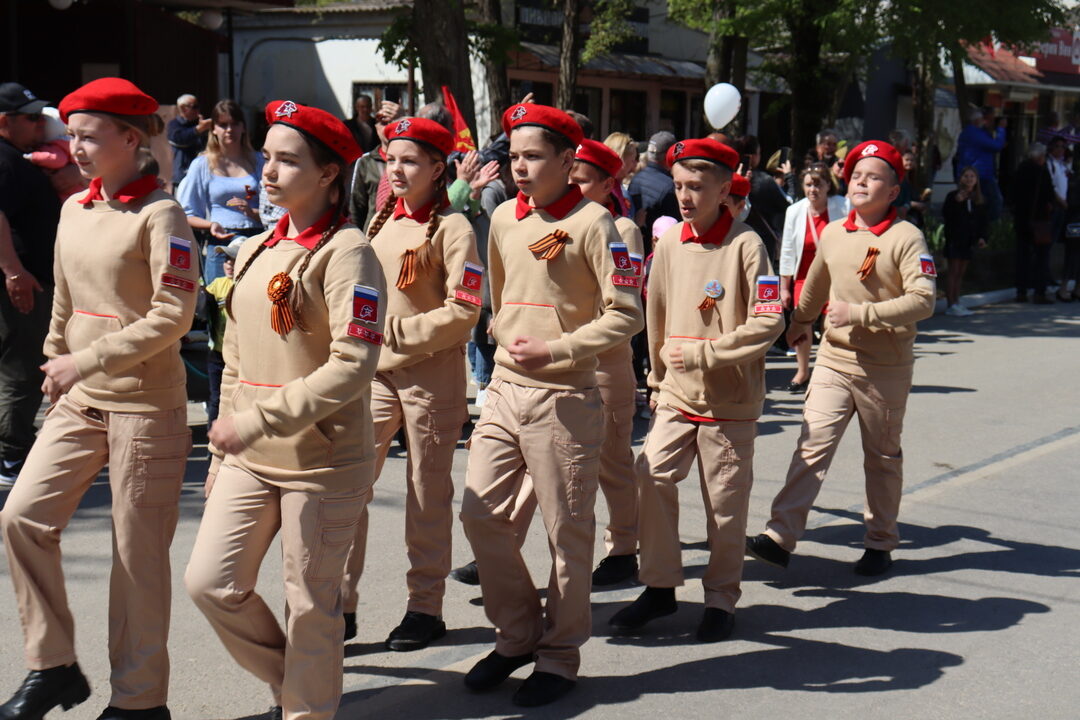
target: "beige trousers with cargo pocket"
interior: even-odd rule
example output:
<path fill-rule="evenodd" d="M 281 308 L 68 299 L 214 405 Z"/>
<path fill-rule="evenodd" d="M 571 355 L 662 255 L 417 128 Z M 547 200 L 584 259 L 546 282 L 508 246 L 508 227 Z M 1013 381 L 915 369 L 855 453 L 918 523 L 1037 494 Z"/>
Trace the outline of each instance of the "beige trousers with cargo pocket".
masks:
<path fill-rule="evenodd" d="M 178 501 L 191 440 L 184 407 L 164 411 L 123 413 L 84 406 L 65 395 L 51 409 L 0 516 L 24 637 L 26 665 L 34 671 L 75 663 L 74 620 L 68 606 L 61 562 L 60 538 L 91 484 L 108 462 L 108 480 L 112 492 L 113 562 L 109 593 L 109 653 L 111 661 L 112 706 L 125 709 L 144 709 L 166 704 L 169 679 L 168 635 L 171 603 L 171 575 L 169 551 L 178 519 Z"/>
<path fill-rule="evenodd" d="M 276 705 L 282 706 L 285 720 L 330 720 L 336 712 L 342 692 L 344 620 L 342 616 L 341 581 L 361 511 L 371 497 L 371 486 L 322 492 L 289 490 L 273 485 L 226 461 L 220 467 L 206 506 L 185 577 L 186 589 L 238 664 L 269 685 Z M 258 571 L 273 540 L 280 532 L 286 605 L 285 629 L 280 626 L 277 615 L 255 591 Z"/>
<path fill-rule="evenodd" d="M 410 565 L 406 578 L 408 593 L 407 610 L 441 617 L 446 578 L 451 568 L 454 487 L 452 473 L 454 455 L 468 414 L 465 383 L 464 348 L 455 347 L 408 367 L 377 373 L 372 383 L 371 406 L 376 447 L 376 478 L 380 473 L 394 438 L 401 427 L 405 430 L 407 447 L 405 525 L 405 545 Z M 368 521 L 368 511 L 365 505 L 343 582 L 344 612 L 355 612 L 358 604 L 358 586 L 365 562 Z"/>
<path fill-rule="evenodd" d="M 770 520 L 765 532 L 782 547 L 791 553 L 805 531 L 808 514 L 816 498 L 843 434 L 853 416 L 858 415 L 864 456 L 865 491 L 866 501 L 864 515 L 866 529 L 864 544 L 866 548 L 887 551 L 895 549 L 899 542 L 897 522 L 903 482 L 902 469 L 901 430 L 912 379 L 911 368 L 891 368 L 871 376 L 858 376 L 834 370 L 819 363 L 813 370 L 806 396 L 801 435 L 790 465 L 784 486 L 773 501 Z"/>

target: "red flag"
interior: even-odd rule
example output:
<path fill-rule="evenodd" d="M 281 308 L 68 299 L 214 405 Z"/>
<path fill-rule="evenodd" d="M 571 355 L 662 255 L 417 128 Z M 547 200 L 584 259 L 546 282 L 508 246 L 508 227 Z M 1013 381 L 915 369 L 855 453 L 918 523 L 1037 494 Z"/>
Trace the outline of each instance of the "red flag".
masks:
<path fill-rule="evenodd" d="M 455 99 L 449 87 L 443 84 L 442 91 L 444 104 L 453 117 L 454 130 L 455 136 L 455 150 L 463 152 L 473 151 L 477 149 L 470 130 L 458 107 Z"/>

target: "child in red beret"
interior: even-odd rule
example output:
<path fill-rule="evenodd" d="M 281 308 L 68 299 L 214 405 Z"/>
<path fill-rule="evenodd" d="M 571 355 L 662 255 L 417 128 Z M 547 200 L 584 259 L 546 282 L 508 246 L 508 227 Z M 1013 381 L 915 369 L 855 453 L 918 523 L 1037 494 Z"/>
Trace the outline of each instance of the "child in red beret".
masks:
<path fill-rule="evenodd" d="M 46 341 L 43 390 L 53 405 L 0 516 L 6 548 L 25 633 L 25 652 L 31 671 L 22 688 L 0 710 L 1 718 L 40 718 L 60 704 L 66 709 L 86 700 L 90 690 L 76 662 L 73 621 L 65 595 L 58 529 L 66 528 L 81 499 L 107 463 L 113 500 L 114 563 L 109 592 L 109 631 L 112 695 L 99 720 L 131 719 L 166 720 L 169 667 L 167 644 L 171 603 L 169 550 L 178 518 L 178 502 L 190 441 L 186 411 L 185 373 L 178 342 L 191 326 L 199 267 L 193 237 L 180 206 L 159 188 L 155 176 L 147 170 L 149 135 L 157 102 L 127 80 L 103 77 L 65 96 L 58 109 L 70 132 L 72 156 L 90 187 L 64 203 L 57 232 L 52 320 Z"/>
<path fill-rule="evenodd" d="M 471 224 L 463 214 L 451 211 L 446 194 L 447 158 L 455 145 L 451 133 L 433 120 L 406 118 L 390 123 L 385 130 L 387 173 L 392 193 L 370 225 L 368 235 L 382 266 L 387 291 L 384 345 L 371 391 L 378 473 L 396 434 L 403 427 L 408 441 L 407 498 L 404 534 L 411 569 L 407 572 L 408 601 L 404 618 L 385 641 L 388 649 L 396 651 L 420 650 L 447 633 L 442 614 L 445 580 L 451 569 L 454 485 L 451 473 L 454 455 L 467 413 L 464 344 L 479 315 L 483 273 Z M 357 585 L 364 566 L 367 520 L 365 510 L 349 561 L 343 589 L 347 639 L 355 635 Z"/>
<path fill-rule="evenodd" d="M 712 139 L 676 142 L 667 155 L 683 220 L 657 242 L 650 273 L 647 321 L 651 369 L 648 381 L 651 390 L 652 422 L 637 462 L 641 567 L 638 576 L 647 589 L 631 604 L 617 612 L 609 622 L 618 631 L 635 631 L 654 619 L 677 611 L 675 588 L 684 583 L 679 536 L 678 485 L 698 462 L 705 502 L 710 559 L 703 577 L 705 610 L 695 634 L 702 643 L 724 640 L 732 633 L 734 608 L 740 596 L 744 537 L 753 472 L 754 441 L 765 394 L 765 353 L 784 328 L 778 285 L 759 235 L 733 216 L 726 203 L 739 157 L 733 149 Z"/>
<path fill-rule="evenodd" d="M 273 229 L 245 240 L 238 253 L 236 278 L 225 305 L 230 317 L 225 334 L 220 413 L 209 434 L 212 457 L 206 483 L 207 502 L 184 580 L 188 591 L 238 664 L 269 685 L 274 704 L 270 716 L 330 720 L 340 703 L 343 664 L 341 582 L 362 511 L 370 499 L 376 461 L 370 405 L 370 389 L 382 340 L 384 283 L 376 254 L 359 230 L 343 216 L 347 195 L 347 170 L 361 153 L 346 125 L 327 112 L 286 100 L 268 104 L 263 179 L 270 201 L 288 211 Z M 285 629 L 254 588 L 264 556 L 279 534 L 285 595 L 289 610 Z"/>
<path fill-rule="evenodd" d="M 932 315 L 936 296 L 934 263 L 919 228 L 898 218 L 892 203 L 899 194 L 904 171 L 900 154 L 890 144 L 873 139 L 854 147 L 845 158 L 844 175 L 852 208 L 847 218 L 830 222 L 823 231 L 786 336 L 791 347 L 808 340 L 811 324 L 828 302 L 824 336 L 809 383 L 800 438 L 784 486 L 774 500 L 765 532 L 747 540 L 747 551 L 756 558 L 784 568 L 805 528 L 807 517 L 849 420 L 858 414 L 865 457 L 866 519 L 865 552 L 853 569 L 857 574 L 871 576 L 884 574 L 892 564 L 891 552 L 898 544 L 897 518 L 902 488 L 902 456 L 900 442 L 903 415 L 911 385 L 916 322 Z"/>
<path fill-rule="evenodd" d="M 497 208 L 491 219 L 488 261 L 496 343 L 496 367 L 472 440 L 461 517 L 476 559 L 486 614 L 497 629 L 496 648 L 466 674 L 465 685 L 475 691 L 490 690 L 503 682 L 516 668 L 535 662 L 535 670 L 514 694 L 515 705 L 534 706 L 553 702 L 575 687 L 580 660 L 580 646 L 590 637 L 590 592 L 595 519 L 593 514 L 603 433 L 602 407 L 596 379 L 597 355 L 620 345 L 642 327 L 638 282 L 634 268 L 617 265 L 621 241 L 609 210 L 584 198 L 580 189 L 568 181 L 583 133 L 573 118 L 554 108 L 529 103 L 512 106 L 503 115 L 503 127 L 510 138 L 510 163 L 520 194 Z M 506 515 L 521 495 L 525 472 L 530 473 L 553 553 L 546 616 Z"/>

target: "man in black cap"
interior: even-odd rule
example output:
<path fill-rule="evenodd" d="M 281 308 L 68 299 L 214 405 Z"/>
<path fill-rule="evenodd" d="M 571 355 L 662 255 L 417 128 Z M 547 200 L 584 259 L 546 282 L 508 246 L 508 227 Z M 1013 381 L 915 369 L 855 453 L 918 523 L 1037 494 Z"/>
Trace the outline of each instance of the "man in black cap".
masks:
<path fill-rule="evenodd" d="M 654 134 L 650 139 L 647 150 L 647 165 L 632 178 L 629 188 L 629 194 L 634 207 L 639 211 L 644 211 L 644 221 L 641 225 L 644 244 L 644 251 L 646 255 L 652 252 L 652 226 L 654 221 L 661 216 L 669 216 L 678 220 L 680 216 L 671 173 L 664 164 L 667 151 L 675 142 L 675 136 L 670 132 L 662 131 Z"/>
<path fill-rule="evenodd" d="M 42 110 L 49 104 L 18 83 L 0 83 L 0 271 L 4 276 L 5 290 L 0 292 L 0 488 L 13 485 L 35 438 L 35 417 L 42 400 L 41 386 L 44 377 L 39 368 L 45 361 L 42 350 L 51 315 L 53 249 L 60 210 L 60 202 L 47 177 L 22 156 L 43 141 L 44 124 Z"/>

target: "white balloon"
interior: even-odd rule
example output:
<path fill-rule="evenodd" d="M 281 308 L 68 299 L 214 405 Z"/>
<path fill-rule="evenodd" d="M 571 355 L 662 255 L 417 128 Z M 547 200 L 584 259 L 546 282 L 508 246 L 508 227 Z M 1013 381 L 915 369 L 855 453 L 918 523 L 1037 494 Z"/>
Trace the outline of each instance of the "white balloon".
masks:
<path fill-rule="evenodd" d="M 711 126 L 718 130 L 729 124 L 738 114 L 741 104 L 741 96 L 737 88 L 727 83 L 720 83 L 713 86 L 707 91 L 704 101 L 704 112 Z"/>

